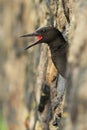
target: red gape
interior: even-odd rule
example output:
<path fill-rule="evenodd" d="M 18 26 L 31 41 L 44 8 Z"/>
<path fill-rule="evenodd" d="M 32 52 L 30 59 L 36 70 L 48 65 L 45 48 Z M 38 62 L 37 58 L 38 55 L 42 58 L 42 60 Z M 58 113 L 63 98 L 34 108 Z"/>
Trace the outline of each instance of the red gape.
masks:
<path fill-rule="evenodd" d="M 38 40 L 41 40 L 43 37 L 39 35 L 38 37 L 37 35 Z"/>

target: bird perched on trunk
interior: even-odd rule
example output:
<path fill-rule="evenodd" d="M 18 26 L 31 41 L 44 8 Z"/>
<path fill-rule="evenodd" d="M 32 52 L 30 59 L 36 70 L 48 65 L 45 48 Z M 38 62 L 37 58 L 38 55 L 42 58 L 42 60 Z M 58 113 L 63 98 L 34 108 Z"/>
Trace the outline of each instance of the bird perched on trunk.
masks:
<path fill-rule="evenodd" d="M 26 47 L 25 50 L 26 50 L 38 44 L 44 43 L 48 44 L 49 48 L 50 48 L 52 60 L 56 68 L 63 77 L 65 77 L 66 68 L 67 60 L 67 59 L 68 43 L 67 43 L 59 30 L 54 27 L 44 27 L 37 29 L 37 30 L 30 34 L 25 34 L 20 37 L 32 37 L 34 36 L 38 38 L 39 39 L 32 44 Z"/>

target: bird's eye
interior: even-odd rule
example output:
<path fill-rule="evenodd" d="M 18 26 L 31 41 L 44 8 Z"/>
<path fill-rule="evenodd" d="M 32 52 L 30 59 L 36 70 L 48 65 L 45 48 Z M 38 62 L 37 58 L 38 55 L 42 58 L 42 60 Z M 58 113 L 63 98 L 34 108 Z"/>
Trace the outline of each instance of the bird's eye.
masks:
<path fill-rule="evenodd" d="M 47 31 L 44 29 L 41 31 L 44 33 Z"/>

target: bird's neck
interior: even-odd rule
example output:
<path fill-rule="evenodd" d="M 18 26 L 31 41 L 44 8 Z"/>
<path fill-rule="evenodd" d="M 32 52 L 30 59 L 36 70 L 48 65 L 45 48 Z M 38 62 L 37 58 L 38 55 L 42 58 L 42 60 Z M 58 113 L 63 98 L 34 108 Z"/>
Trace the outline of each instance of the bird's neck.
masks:
<path fill-rule="evenodd" d="M 52 54 L 53 53 L 57 53 L 55 52 L 60 53 L 67 51 L 66 50 L 68 45 L 66 41 L 64 40 L 66 39 L 60 39 L 58 38 L 56 39 L 49 44 L 49 46 Z"/>
<path fill-rule="evenodd" d="M 67 57 L 68 43 L 64 40 L 66 39 L 56 39 L 56 40 L 50 43 L 49 45 L 51 53 L 52 60 L 55 66 L 59 72 L 64 78 L 65 76 L 66 69 Z"/>

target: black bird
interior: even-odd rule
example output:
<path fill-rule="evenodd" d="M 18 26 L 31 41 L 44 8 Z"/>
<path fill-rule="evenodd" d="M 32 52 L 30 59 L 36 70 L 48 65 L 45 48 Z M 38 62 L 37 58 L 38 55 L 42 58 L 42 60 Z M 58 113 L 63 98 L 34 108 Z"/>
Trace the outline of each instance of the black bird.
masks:
<path fill-rule="evenodd" d="M 67 59 L 68 43 L 67 43 L 59 30 L 54 27 L 44 27 L 37 29 L 37 30 L 30 34 L 26 34 L 21 36 L 22 37 L 30 37 L 35 36 L 39 39 L 32 44 L 26 47 L 25 50 L 26 50 L 32 47 L 33 46 L 34 46 L 41 43 L 47 43 L 50 49 L 51 53 L 52 60 L 55 66 L 59 72 L 64 78 L 65 76 L 66 69 Z"/>

